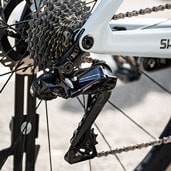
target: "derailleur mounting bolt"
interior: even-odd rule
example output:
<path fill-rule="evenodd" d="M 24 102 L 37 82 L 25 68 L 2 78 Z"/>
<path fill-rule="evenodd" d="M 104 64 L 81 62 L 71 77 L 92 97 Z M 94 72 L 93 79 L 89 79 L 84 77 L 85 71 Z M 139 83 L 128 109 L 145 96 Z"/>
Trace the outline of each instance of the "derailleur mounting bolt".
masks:
<path fill-rule="evenodd" d="M 83 38 L 82 43 L 82 45 L 84 49 L 89 50 L 91 47 L 92 49 L 93 44 L 94 46 L 94 41 L 93 37 L 87 35 Z"/>

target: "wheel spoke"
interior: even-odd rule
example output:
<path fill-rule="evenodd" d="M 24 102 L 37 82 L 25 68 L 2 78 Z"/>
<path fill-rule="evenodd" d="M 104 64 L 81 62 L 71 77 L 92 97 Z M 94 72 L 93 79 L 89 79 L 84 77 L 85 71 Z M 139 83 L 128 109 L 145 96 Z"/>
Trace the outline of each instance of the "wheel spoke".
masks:
<path fill-rule="evenodd" d="M 2 55 L 4 56 L 0 57 L 3 59 L 4 58 L 17 46 L 22 40 L 21 39 L 13 46 L 12 46 L 10 50 L 7 50 L 9 51 Z"/>
<path fill-rule="evenodd" d="M 97 2 L 97 0 L 93 0 L 91 1 L 86 3 L 86 5 L 92 4 L 93 2 L 92 8 L 91 6 L 91 11 L 89 12 L 92 12 Z"/>
<path fill-rule="evenodd" d="M 18 71 L 25 70 L 29 68 L 35 66 L 31 64 L 29 65 L 25 67 L 24 67 L 14 70 L 1 74 L 0 73 L 0 77 L 3 76 L 13 73 Z"/>
<path fill-rule="evenodd" d="M 50 135 L 49 121 L 48 114 L 47 100 L 46 102 L 45 100 L 45 108 L 46 114 L 47 128 L 48 142 L 49 158 L 50 170 L 51 171 L 52 171 L 52 162 L 51 149 Z"/>
<path fill-rule="evenodd" d="M 42 3 L 43 0 L 40 0 L 38 6 L 40 7 Z"/>
<path fill-rule="evenodd" d="M 13 73 L 11 73 L 7 80 L 4 84 L 0 90 L 0 94 L 1 94 L 8 83 L 12 77 L 13 75 Z"/>
<path fill-rule="evenodd" d="M 5 26 L 0 27 L 0 29 L 5 29 L 9 28 L 15 31 L 17 34 L 21 36 L 21 40 L 22 39 L 24 35 L 19 32 L 18 31 L 18 30 L 11 26 L 16 26 L 18 24 L 16 23 L 17 24 L 12 24 L 10 25 L 5 22 L 6 21 L 0 20 L 0 23 L 1 21 L 4 25 L 5 23 Z M 21 24 L 21 23 L 20 22 L 20 24 Z"/>
<path fill-rule="evenodd" d="M 151 77 L 145 72 L 142 70 L 139 71 L 150 80 L 159 87 L 166 92 L 166 93 L 171 94 L 171 91 L 166 88 L 157 81 Z"/>
<path fill-rule="evenodd" d="M 13 75 L 13 73 L 17 72 L 17 71 L 25 70 L 28 69 L 29 67 L 32 67 L 33 65 L 29 65 L 25 67 L 19 68 L 19 69 L 16 69 L 8 72 L 9 72 L 1 74 L 0 77 L 3 76 L 10 74 L 9 78 L 7 79 L 7 83 L 9 81 L 9 78 L 11 78 L 12 75 Z M 2 92 L 2 89 L 5 89 L 3 88 L 1 89 L 0 93 Z M 6 85 L 6 83 L 5 84 Z M 3 86 L 4 87 L 4 86 Z"/>
<path fill-rule="evenodd" d="M 43 100 L 40 100 L 36 107 L 36 110 L 39 108 Z"/>
<path fill-rule="evenodd" d="M 97 0 L 91 0 L 93 1 L 86 2 L 86 5 L 94 3 L 96 4 L 97 2 Z"/>
<path fill-rule="evenodd" d="M 142 74 L 148 78 L 150 80 L 164 91 L 169 94 L 171 94 L 171 91 L 166 88 L 161 84 L 160 85 L 159 81 L 156 80 L 151 77 L 150 76 L 150 75 L 145 72 L 140 68 L 136 65 L 134 66 L 131 62 L 129 58 L 130 57 L 119 56 L 121 57 L 125 60 L 133 67 L 137 67 L 139 72 L 141 72 L 141 74 Z"/>
<path fill-rule="evenodd" d="M 91 160 L 87 161 L 89 162 L 89 171 L 92 171 L 92 165 Z"/>
<path fill-rule="evenodd" d="M 16 26 L 21 24 L 28 23 L 28 22 L 33 20 L 37 20 L 37 18 L 33 18 L 35 19 L 30 19 L 22 21 L 20 21 L 16 23 L 12 24 L 7 24 L 2 20 L 0 20 L 1 21 L 3 21 L 6 26 L 1 26 L 0 29 L 3 29 L 10 28 L 16 31 L 18 31 L 16 29 L 11 26 Z"/>
<path fill-rule="evenodd" d="M 38 9 L 38 8 L 36 0 L 34 0 L 34 3 L 35 7 L 37 13 Z"/>
<path fill-rule="evenodd" d="M 78 101 L 84 110 L 85 110 L 85 108 L 84 104 L 79 97 L 76 97 Z"/>
<path fill-rule="evenodd" d="M 100 129 L 96 123 L 94 123 L 95 126 L 98 131 L 107 145 L 109 148 L 109 150 L 112 150 L 112 148 L 108 141 L 107 140 L 103 133 Z M 126 169 L 124 165 L 121 161 L 117 154 L 114 154 L 115 157 L 124 171 L 126 171 Z"/>
<path fill-rule="evenodd" d="M 0 90 L 0 95 L 4 89 L 5 88 L 7 84 L 10 80 L 15 72 L 16 70 L 17 72 L 18 68 L 23 64 L 21 62 L 24 57 L 25 57 L 25 53 L 27 52 L 25 52 L 21 59 L 20 59 L 18 63 L 13 71 L 13 72 L 10 73 L 10 75 L 7 80 L 4 84 Z M 2 75 L 0 75 L 0 76 L 4 76 Z"/>
<path fill-rule="evenodd" d="M 151 134 L 151 133 L 146 130 L 139 124 L 129 116 L 122 110 L 117 106 L 115 104 L 108 100 L 108 103 L 113 107 L 116 109 L 128 119 L 138 127 L 144 132 L 152 138 L 155 139 L 157 138 Z"/>
<path fill-rule="evenodd" d="M 98 131 L 107 145 L 111 151 L 112 147 L 111 146 L 105 137 L 103 133 L 100 129 L 96 123 L 94 123 L 95 126 Z"/>

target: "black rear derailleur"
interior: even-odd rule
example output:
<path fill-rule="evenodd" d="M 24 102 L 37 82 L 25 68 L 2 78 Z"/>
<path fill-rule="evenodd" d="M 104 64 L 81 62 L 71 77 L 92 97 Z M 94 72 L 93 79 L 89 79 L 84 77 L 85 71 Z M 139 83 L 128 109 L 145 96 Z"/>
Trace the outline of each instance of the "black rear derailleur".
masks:
<path fill-rule="evenodd" d="M 96 139 L 97 135 L 94 133 L 94 129 L 92 128 L 91 127 L 97 117 L 102 109 L 109 98 L 111 94 L 110 90 L 102 93 L 97 93 L 93 95 L 88 95 L 88 100 L 87 98 L 88 103 L 87 104 L 85 113 L 81 121 L 78 125 L 78 127 L 74 132 L 74 134 L 72 138 L 71 139 L 71 143 L 70 147 L 68 151 L 65 155 L 65 160 L 71 164 L 72 164 L 90 159 L 94 158 L 97 154 L 97 152 L 95 146 L 97 143 Z"/>
<path fill-rule="evenodd" d="M 47 72 L 38 77 L 33 83 L 31 89 L 31 94 L 43 100 L 50 100 L 55 98 L 58 96 L 66 99 L 71 97 L 75 97 L 81 94 L 90 94 L 98 92 L 102 92 L 107 90 L 111 90 L 115 87 L 116 83 L 116 78 L 112 73 L 109 67 L 103 62 L 96 62 L 98 63 L 92 65 L 91 67 L 82 69 L 77 69 L 70 74 L 71 73 L 67 74 L 65 72 L 61 72 L 61 68 L 60 70 L 55 70 L 52 72 Z"/>
<path fill-rule="evenodd" d="M 73 136 L 71 140 L 71 144 L 69 149 L 65 156 L 65 160 L 71 164 L 86 160 L 95 157 L 97 153 L 95 146 L 97 144 L 96 137 L 97 136 L 92 128 L 91 129 L 92 125 L 102 109 L 109 98 L 111 93 L 111 90 L 115 87 L 117 79 L 112 73 L 109 67 L 105 63 L 100 61 L 96 61 L 96 62 L 92 64 L 90 68 L 78 69 L 72 70 L 72 65 L 68 65 L 68 69 L 73 71 L 65 73 L 61 67 L 56 71 L 45 73 L 39 77 L 36 81 L 33 82 L 31 90 L 33 95 L 41 99 L 46 100 L 50 100 L 55 98 L 58 96 L 65 98 L 73 97 L 77 96 L 81 94 L 87 94 L 87 103 L 85 107 L 85 113 L 78 127 L 75 131 Z"/>

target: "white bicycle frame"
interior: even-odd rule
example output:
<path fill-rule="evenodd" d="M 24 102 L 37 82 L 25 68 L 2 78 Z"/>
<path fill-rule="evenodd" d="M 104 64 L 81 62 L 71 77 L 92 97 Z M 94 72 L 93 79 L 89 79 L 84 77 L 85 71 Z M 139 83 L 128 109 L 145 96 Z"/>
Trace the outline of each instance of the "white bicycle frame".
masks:
<path fill-rule="evenodd" d="M 119 7 L 122 4 L 123 0 L 101 0 L 100 2 L 82 28 L 84 31 L 80 38 L 79 43 L 80 48 L 84 51 L 89 52 L 100 54 L 109 54 L 114 55 L 133 56 L 154 57 L 167 58 L 171 58 L 171 20 L 167 22 L 168 27 L 164 27 L 143 29 L 137 29 L 122 31 L 112 31 L 111 26 L 111 19 L 116 12 Z M 83 41 L 86 36 L 91 37 L 94 43 L 91 48 L 87 49 L 83 48 Z"/>

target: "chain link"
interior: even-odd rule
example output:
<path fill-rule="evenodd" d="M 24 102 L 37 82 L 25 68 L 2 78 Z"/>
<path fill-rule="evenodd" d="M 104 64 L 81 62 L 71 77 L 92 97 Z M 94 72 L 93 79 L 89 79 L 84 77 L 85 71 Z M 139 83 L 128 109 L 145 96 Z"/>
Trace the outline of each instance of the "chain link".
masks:
<path fill-rule="evenodd" d="M 112 17 L 113 20 L 123 19 L 127 17 L 133 17 L 141 15 L 149 14 L 153 12 L 157 12 L 171 9 L 171 4 L 167 4 L 163 5 L 155 6 L 151 8 L 147 8 L 138 10 L 134 10 L 130 12 L 122 13 L 117 14 Z"/>
<path fill-rule="evenodd" d="M 171 143 L 171 136 L 167 136 L 169 137 L 164 137 L 160 139 L 156 139 L 151 141 L 137 144 L 127 146 L 113 149 L 114 150 L 105 151 L 97 153 L 97 157 L 105 157 L 109 155 L 114 155 L 118 153 L 133 151 L 139 149 L 146 148 L 150 146 L 159 146 L 165 144 Z"/>

